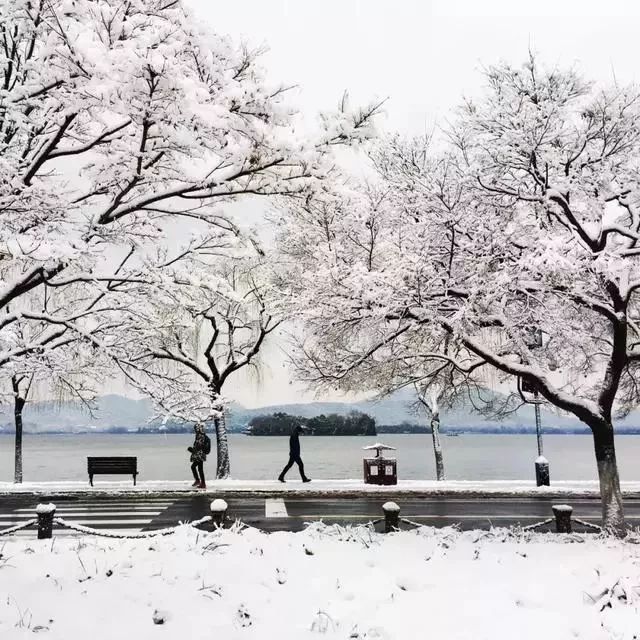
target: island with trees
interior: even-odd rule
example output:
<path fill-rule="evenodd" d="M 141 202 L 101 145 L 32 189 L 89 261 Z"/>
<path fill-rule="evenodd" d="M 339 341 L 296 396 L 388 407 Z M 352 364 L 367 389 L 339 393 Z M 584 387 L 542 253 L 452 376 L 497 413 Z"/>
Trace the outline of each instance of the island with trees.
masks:
<path fill-rule="evenodd" d="M 351 436 L 362 435 L 373 436 L 377 435 L 375 420 L 369 415 L 359 412 L 353 412 L 347 415 L 330 414 L 307 418 L 278 412 L 273 414 L 256 416 L 249 422 L 246 433 L 255 436 L 277 436 L 290 435 L 295 426 L 301 425 L 308 429 L 309 435 L 326 436 Z"/>

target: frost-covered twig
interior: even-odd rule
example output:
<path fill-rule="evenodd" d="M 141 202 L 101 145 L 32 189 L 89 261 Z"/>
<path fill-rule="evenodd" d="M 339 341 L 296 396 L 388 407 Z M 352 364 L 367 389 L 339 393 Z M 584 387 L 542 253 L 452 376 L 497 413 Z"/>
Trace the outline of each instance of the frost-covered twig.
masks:
<path fill-rule="evenodd" d="M 329 625 L 335 632 L 336 625 L 333 619 L 325 611 L 319 610 L 316 615 L 316 616 L 311 625 L 311 630 L 316 632 L 325 633 L 329 630 Z"/>
<path fill-rule="evenodd" d="M 625 604 L 634 604 L 638 599 L 638 586 L 629 584 L 628 580 L 618 577 L 612 585 L 604 588 L 600 592 L 593 595 L 585 592 L 585 596 L 597 607 L 600 612 L 607 608 L 611 608 L 616 604 L 620 603 Z"/>
<path fill-rule="evenodd" d="M 246 529 L 251 529 L 257 531 L 262 531 L 259 528 L 245 523 L 238 519 L 236 519 L 230 527 L 229 530 L 233 533 L 238 533 Z"/>

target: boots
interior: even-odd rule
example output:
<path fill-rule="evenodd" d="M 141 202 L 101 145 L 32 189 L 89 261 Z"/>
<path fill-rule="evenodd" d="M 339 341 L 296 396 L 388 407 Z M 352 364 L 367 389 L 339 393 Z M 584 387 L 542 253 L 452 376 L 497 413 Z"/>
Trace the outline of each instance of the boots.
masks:
<path fill-rule="evenodd" d="M 207 489 L 206 484 L 205 482 L 201 482 L 198 484 L 198 488 L 203 489 Z"/>

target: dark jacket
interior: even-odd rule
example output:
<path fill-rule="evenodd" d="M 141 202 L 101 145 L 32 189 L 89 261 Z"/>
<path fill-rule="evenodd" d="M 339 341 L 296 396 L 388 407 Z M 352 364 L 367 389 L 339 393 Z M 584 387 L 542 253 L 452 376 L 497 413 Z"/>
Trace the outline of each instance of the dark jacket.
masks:
<path fill-rule="evenodd" d="M 291 435 L 289 440 L 290 448 L 290 457 L 300 457 L 300 448 L 299 435 L 301 431 L 300 427 L 295 427 Z"/>
<path fill-rule="evenodd" d="M 191 454 L 190 459 L 191 462 L 202 462 L 206 461 L 207 456 L 205 452 L 205 443 L 206 441 L 204 428 L 199 428 L 196 430 L 194 442 L 190 450 Z"/>

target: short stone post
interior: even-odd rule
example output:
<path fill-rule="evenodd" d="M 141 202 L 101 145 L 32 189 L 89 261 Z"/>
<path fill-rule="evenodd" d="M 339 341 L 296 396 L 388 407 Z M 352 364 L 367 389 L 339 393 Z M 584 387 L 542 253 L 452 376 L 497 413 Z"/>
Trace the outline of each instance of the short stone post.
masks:
<path fill-rule="evenodd" d="M 38 539 L 51 539 L 52 537 L 53 520 L 55 515 L 56 507 L 53 503 L 47 504 L 38 504 L 36 511 L 38 522 Z"/>
<path fill-rule="evenodd" d="M 223 527 L 225 522 L 227 513 L 228 505 L 223 499 L 216 499 L 212 501 L 210 506 L 211 514 L 214 525 L 217 528 Z"/>
<path fill-rule="evenodd" d="M 556 533 L 572 533 L 572 525 L 571 521 L 573 508 L 568 505 L 553 505 L 552 510 L 554 514 L 556 523 Z"/>
<path fill-rule="evenodd" d="M 384 513 L 385 527 L 385 533 L 389 533 L 395 530 L 399 530 L 399 519 L 400 507 L 396 503 L 392 502 L 386 502 L 382 508 Z"/>
<path fill-rule="evenodd" d="M 535 466 L 536 482 L 537 486 L 550 486 L 550 479 L 549 462 L 544 456 L 540 455 L 535 462 Z"/>

